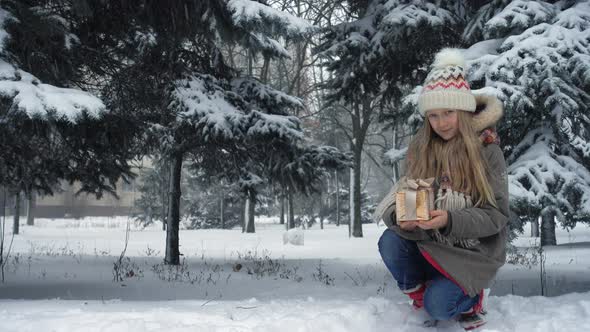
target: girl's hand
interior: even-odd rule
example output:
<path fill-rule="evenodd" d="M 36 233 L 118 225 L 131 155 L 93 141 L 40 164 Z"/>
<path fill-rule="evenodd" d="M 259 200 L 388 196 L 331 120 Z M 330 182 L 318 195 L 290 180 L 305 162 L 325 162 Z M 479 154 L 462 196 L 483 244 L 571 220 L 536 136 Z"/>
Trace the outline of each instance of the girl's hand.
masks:
<path fill-rule="evenodd" d="M 421 221 L 416 225 L 421 228 L 426 230 L 433 229 L 438 229 L 446 227 L 448 223 L 448 212 L 445 210 L 433 210 L 429 212 L 432 219 L 428 221 Z"/>
<path fill-rule="evenodd" d="M 400 223 L 399 224 L 399 225 L 402 230 L 409 231 L 414 231 L 419 224 L 419 222 L 417 221 L 405 221 Z"/>
<path fill-rule="evenodd" d="M 397 221 L 397 224 L 402 230 L 407 231 L 411 231 L 415 230 L 419 223 L 419 221 L 415 220 L 417 221 L 411 220 L 413 221 L 401 221 L 403 222 Z"/>

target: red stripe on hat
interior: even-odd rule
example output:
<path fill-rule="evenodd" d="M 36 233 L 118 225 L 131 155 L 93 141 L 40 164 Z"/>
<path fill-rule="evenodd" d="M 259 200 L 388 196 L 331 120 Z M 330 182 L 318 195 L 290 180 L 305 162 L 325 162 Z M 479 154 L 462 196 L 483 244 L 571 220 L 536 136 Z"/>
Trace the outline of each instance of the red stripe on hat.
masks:
<path fill-rule="evenodd" d="M 462 82 L 458 84 L 454 82 L 451 82 L 446 84 L 442 82 L 438 82 L 435 84 L 430 84 L 426 85 L 424 89 L 427 90 L 433 90 L 438 87 L 443 87 L 441 88 L 447 89 L 452 86 L 456 88 L 457 89 L 459 89 L 463 88 L 467 90 L 471 90 L 467 82 L 463 81 Z"/>

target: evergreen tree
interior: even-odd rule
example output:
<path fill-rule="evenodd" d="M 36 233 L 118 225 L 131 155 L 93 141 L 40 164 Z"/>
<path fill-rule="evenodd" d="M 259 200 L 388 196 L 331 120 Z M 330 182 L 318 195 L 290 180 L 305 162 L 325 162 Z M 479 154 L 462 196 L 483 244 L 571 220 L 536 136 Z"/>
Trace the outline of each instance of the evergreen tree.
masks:
<path fill-rule="evenodd" d="M 0 28 L 2 39 L 0 50 L 0 120 L 0 151 L 0 184 L 16 194 L 23 192 L 30 198 L 35 193 L 52 194 L 62 180 L 81 182 L 81 190 L 101 196 L 104 192 L 115 193 L 115 185 L 119 178 L 133 176 L 127 161 L 130 156 L 124 137 L 126 123 L 114 118 L 107 110 L 103 102 L 91 94 L 76 88 L 75 83 L 79 77 L 80 67 L 75 58 L 77 43 L 68 26 L 58 12 L 47 9 L 47 1 L 4 1 L 0 10 Z"/>
<path fill-rule="evenodd" d="M 224 229 L 230 229 L 240 224 L 242 211 L 241 196 L 238 185 L 227 182 L 226 177 L 208 176 L 192 171 L 188 171 L 186 191 L 183 195 L 183 200 L 185 204 L 185 218 L 187 221 L 187 227 L 197 229 L 215 228 Z"/>
<path fill-rule="evenodd" d="M 422 1 L 360 0 L 349 2 L 352 15 L 350 22 L 339 24 L 326 31 L 323 44 L 316 49 L 325 60 L 326 68 L 333 73 L 332 78 L 327 82 L 328 96 L 328 103 L 337 104 L 348 113 L 349 121 L 342 128 L 349 127 L 353 129 L 348 134 L 349 145 L 354 157 L 354 164 L 351 170 L 351 186 L 353 195 L 351 220 L 353 225 L 353 236 L 362 237 L 361 210 L 361 160 L 364 147 L 371 123 L 377 118 L 381 109 L 392 105 L 396 110 L 401 103 L 401 98 L 408 85 L 413 85 L 421 81 L 426 75 L 425 64 L 429 62 L 433 54 L 443 46 L 454 44 L 459 40 L 459 28 L 465 22 L 469 9 L 463 1 Z M 398 112 L 391 118 L 395 121 L 410 116 L 407 112 Z"/>
<path fill-rule="evenodd" d="M 473 59 L 469 76 L 484 87 L 486 92 L 495 94 L 503 100 L 506 112 L 499 129 L 507 158 L 512 208 L 520 217 L 520 221 L 537 223 L 538 217 L 542 219 L 541 245 L 556 245 L 555 230 L 555 217 L 564 227 L 573 228 L 577 222 L 590 220 L 590 119 L 589 115 L 590 95 L 590 1 L 497 1 L 491 2 L 480 9 L 465 31 L 465 39 L 476 43 L 465 52 Z"/>
<path fill-rule="evenodd" d="M 251 54 L 261 53 L 270 56 L 284 56 L 283 47 L 271 36 L 279 34 L 289 38 L 299 38 L 311 32 L 314 28 L 307 23 L 255 1 L 241 0 L 207 1 L 197 0 L 184 0 L 171 2 L 98 2 L 84 1 L 85 10 L 78 17 L 77 29 L 80 41 L 98 55 L 88 54 L 92 74 L 104 80 L 102 94 L 116 113 L 130 117 L 147 133 L 144 153 L 162 155 L 170 166 L 169 206 L 167 219 L 166 264 L 180 264 L 178 231 L 181 211 L 181 185 L 182 165 L 188 158 L 210 175 L 226 171 L 217 160 L 221 155 L 228 154 L 238 164 L 247 165 L 246 151 L 249 146 L 262 146 L 272 137 L 285 140 L 301 135 L 298 120 L 282 115 L 281 111 L 269 112 L 275 94 L 259 94 L 264 91 L 271 92 L 264 85 L 230 67 L 224 57 L 222 45 L 235 44 L 251 50 Z M 292 102 L 286 94 L 282 103 Z M 265 105 L 260 110 L 253 105 Z"/>
<path fill-rule="evenodd" d="M 134 201 L 134 206 L 136 210 L 134 217 L 137 221 L 146 226 L 153 224 L 156 220 L 162 222 L 162 229 L 166 230 L 166 219 L 168 198 L 166 193 L 168 188 L 169 170 L 165 165 L 164 161 L 156 159 L 152 166 L 141 170 L 138 177 L 141 181 L 136 188 L 140 196 Z"/>

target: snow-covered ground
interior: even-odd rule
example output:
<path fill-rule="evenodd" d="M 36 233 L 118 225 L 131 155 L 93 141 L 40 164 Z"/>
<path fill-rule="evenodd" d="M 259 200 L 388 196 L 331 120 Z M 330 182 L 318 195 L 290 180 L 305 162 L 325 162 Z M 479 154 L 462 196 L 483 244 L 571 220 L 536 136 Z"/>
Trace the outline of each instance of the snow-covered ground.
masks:
<path fill-rule="evenodd" d="M 375 245 L 384 227 L 364 224 L 364 238 L 349 238 L 346 225 L 339 227 L 328 225 L 321 231 L 317 225 L 304 231 L 304 246 L 283 245 L 283 227 L 266 218 L 257 220 L 256 234 L 244 234 L 239 230 L 181 230 L 180 240 L 184 263 L 178 269 L 162 265 L 165 235 L 158 226 L 144 229 L 132 225 L 125 257 L 117 273 L 113 268 L 124 248 L 126 218 L 90 218 L 82 220 L 37 220 L 34 227 L 21 226 L 21 234 L 14 237 L 10 256 L 5 267 L 5 282 L 0 285 L 0 331 L 341 331 L 459 331 L 459 326 L 453 322 L 447 322 L 434 329 L 423 328 L 424 312 L 412 310 L 381 262 Z M 479 331 L 590 331 L 590 227 L 580 226 L 570 232 L 558 230 L 558 245 L 540 254 L 531 248 L 538 240 L 522 236 L 514 242 L 530 266 L 508 264 L 499 272 L 488 299 L 488 323 Z M 8 234 L 5 245 L 9 246 L 12 237 Z M 115 274 L 122 277 L 122 281 L 114 281 Z"/>

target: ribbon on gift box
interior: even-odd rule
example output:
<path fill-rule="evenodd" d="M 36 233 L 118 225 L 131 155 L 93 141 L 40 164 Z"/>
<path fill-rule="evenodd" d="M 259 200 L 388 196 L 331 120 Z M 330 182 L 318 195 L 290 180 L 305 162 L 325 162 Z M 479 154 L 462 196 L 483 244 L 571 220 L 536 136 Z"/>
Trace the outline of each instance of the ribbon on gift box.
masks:
<path fill-rule="evenodd" d="M 406 179 L 406 182 L 401 186 L 401 190 L 396 193 L 396 205 L 397 220 L 401 221 L 408 220 L 427 220 L 429 216 L 418 216 L 417 213 L 418 206 L 417 201 L 419 192 L 424 191 L 428 194 L 424 197 L 424 204 L 427 204 L 427 210 L 433 206 L 432 188 L 435 178 L 430 178 L 426 179 Z"/>

